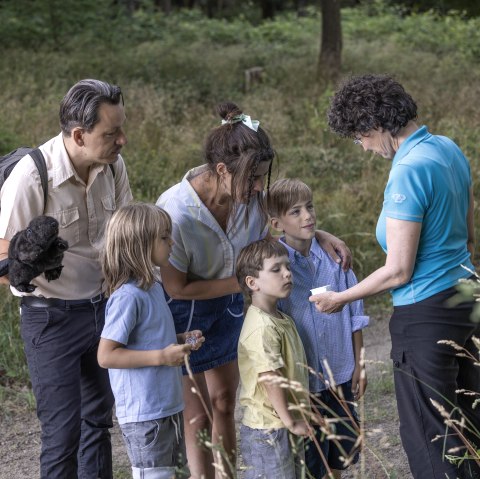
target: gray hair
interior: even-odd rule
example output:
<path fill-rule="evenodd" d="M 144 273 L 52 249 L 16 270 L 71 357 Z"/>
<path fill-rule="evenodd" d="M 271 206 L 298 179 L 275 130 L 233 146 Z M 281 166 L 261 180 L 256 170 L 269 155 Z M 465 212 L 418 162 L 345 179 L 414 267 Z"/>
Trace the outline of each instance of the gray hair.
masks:
<path fill-rule="evenodd" d="M 99 120 L 98 113 L 101 104 L 106 103 L 113 105 L 118 105 L 120 101 L 124 104 L 123 96 L 120 87 L 99 80 L 91 79 L 86 79 L 78 82 L 73 86 L 69 90 L 61 102 L 59 115 L 61 130 L 65 136 L 70 136 L 73 128 L 77 127 L 81 127 L 90 133 Z"/>

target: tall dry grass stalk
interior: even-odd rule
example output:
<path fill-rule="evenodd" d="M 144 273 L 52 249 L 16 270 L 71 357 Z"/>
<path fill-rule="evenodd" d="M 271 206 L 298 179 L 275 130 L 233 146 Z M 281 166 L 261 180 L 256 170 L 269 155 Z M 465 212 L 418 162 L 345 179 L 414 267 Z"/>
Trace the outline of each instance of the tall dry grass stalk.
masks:
<path fill-rule="evenodd" d="M 294 393 L 292 397 L 297 399 L 297 394 L 308 396 L 310 400 L 310 407 L 296 399 L 295 403 L 289 405 L 289 409 L 299 412 L 302 418 L 307 424 L 319 426 L 323 436 L 327 440 L 332 442 L 340 449 L 345 466 L 349 466 L 357 452 L 368 452 L 380 465 L 382 470 L 385 474 L 385 478 L 389 479 L 390 475 L 378 454 L 369 445 L 367 440 L 368 434 L 365 424 L 365 401 L 363 397 L 353 405 L 357 407 L 359 418 L 359 425 L 357 425 L 345 400 L 342 388 L 334 383 L 328 383 L 330 392 L 342 407 L 344 414 L 340 417 L 334 414 L 328 406 L 318 399 L 318 397 L 305 390 L 299 382 L 276 375 L 267 375 L 262 377 L 262 382 L 267 382 Z M 211 450 L 214 460 L 213 465 L 219 478 L 236 478 L 238 470 L 234 466 L 228 455 L 221 444 L 213 444 L 210 435 L 207 433 L 199 438 L 200 443 L 199 447 L 205 447 Z M 198 396 L 211 425 L 213 421 L 211 413 L 206 400 L 202 396 L 191 369 L 188 356 L 185 356 L 185 365 L 188 375 L 193 385 L 191 389 L 192 393 Z M 349 454 L 343 449 L 341 442 L 345 437 L 337 435 L 336 426 L 341 423 L 354 432 L 356 438 Z M 316 448 L 326 468 L 326 477 L 334 479 L 334 472 L 329 466 L 320 444 L 314 434 L 313 429 L 310 425 L 310 436 L 311 444 Z M 365 453 L 360 455 L 360 478 L 367 477 Z M 362 348 L 360 363 L 362 369 L 361 380 L 365 381 L 366 376 L 365 369 L 366 362 L 364 348 Z M 308 471 L 303 461 L 304 475 L 307 479 L 314 479 Z M 333 417 L 326 417 L 320 412 L 322 409 L 330 412 Z M 313 374 L 319 375 L 319 373 L 304 365 Z M 327 362 L 324 367 L 330 372 Z"/>
<path fill-rule="evenodd" d="M 461 409 L 454 404 L 442 397 L 452 408 L 449 412 L 440 402 L 431 398 L 430 401 L 437 410 L 443 419 L 447 430 L 445 435 L 434 437 L 432 441 L 444 440 L 444 454 L 446 459 L 455 464 L 460 465 L 465 461 L 473 461 L 480 467 L 480 449 L 474 442 L 480 445 L 480 432 L 477 428 L 468 418 Z M 455 356 L 470 359 L 476 367 L 480 367 L 480 339 L 474 336 L 472 339 L 478 351 L 476 355 L 473 354 L 465 348 L 450 340 L 441 340 L 436 343 L 449 346 L 457 352 Z M 472 409 L 476 408 L 480 402 L 480 391 L 473 391 L 462 389 L 454 391 L 458 394 L 470 397 L 472 401 Z M 458 447 L 446 449 L 446 441 L 449 428 L 461 439 L 463 447 Z"/>

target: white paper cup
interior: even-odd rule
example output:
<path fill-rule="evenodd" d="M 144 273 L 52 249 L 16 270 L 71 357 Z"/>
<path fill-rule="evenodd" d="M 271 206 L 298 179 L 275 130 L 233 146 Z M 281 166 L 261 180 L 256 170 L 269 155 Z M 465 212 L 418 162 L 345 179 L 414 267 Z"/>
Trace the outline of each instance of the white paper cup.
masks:
<path fill-rule="evenodd" d="M 328 291 L 331 291 L 331 287 L 330 285 L 326 285 L 324 286 L 315 288 L 311 290 L 311 295 L 315 295 L 324 293 Z"/>

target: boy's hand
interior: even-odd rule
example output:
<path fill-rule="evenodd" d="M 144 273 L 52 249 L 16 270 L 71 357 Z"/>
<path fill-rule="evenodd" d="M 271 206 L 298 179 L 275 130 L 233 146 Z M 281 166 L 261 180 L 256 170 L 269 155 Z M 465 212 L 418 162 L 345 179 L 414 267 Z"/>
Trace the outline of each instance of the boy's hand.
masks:
<path fill-rule="evenodd" d="M 357 364 L 354 369 L 352 377 L 352 391 L 355 401 L 359 400 L 364 394 L 366 390 L 368 382 L 367 379 L 366 372 L 365 368 L 362 368 Z"/>
<path fill-rule="evenodd" d="M 199 349 L 205 341 L 205 339 L 200 330 L 193 330 L 186 333 L 185 334 L 185 343 L 191 345 L 191 350 L 194 351 Z"/>
<path fill-rule="evenodd" d="M 161 363 L 162 365 L 173 366 L 179 366 L 183 365 L 184 361 L 185 355 L 189 356 L 192 348 L 191 344 L 172 344 L 161 350 L 163 359 Z"/>
<path fill-rule="evenodd" d="M 306 421 L 301 420 L 299 421 L 294 421 L 290 427 L 288 427 L 289 431 L 293 434 L 300 436 L 309 436 L 311 432 L 310 433 L 311 429 L 310 427 Z"/>

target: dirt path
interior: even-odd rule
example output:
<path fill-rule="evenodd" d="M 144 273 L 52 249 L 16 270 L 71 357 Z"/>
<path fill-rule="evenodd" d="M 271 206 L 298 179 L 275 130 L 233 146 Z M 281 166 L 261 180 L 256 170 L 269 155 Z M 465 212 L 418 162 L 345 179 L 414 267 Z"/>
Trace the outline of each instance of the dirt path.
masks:
<path fill-rule="evenodd" d="M 369 386 L 365 398 L 364 407 L 360 406 L 360 412 L 364 419 L 366 434 L 366 446 L 360 462 L 345 473 L 344 478 L 378 479 L 382 478 L 407 479 L 411 477 L 398 435 L 398 420 L 394 396 L 390 363 L 388 359 L 390 348 L 390 341 L 388 331 L 388 321 L 372 319 L 370 327 L 364 331 Z M 21 415 L 17 414 L 0 420 L 0 479 L 33 479 L 39 477 L 38 457 L 40 450 L 39 424 L 33 411 Z M 115 479 L 129 478 L 130 467 L 122 441 L 118 425 L 114 426 L 112 433 Z"/>

